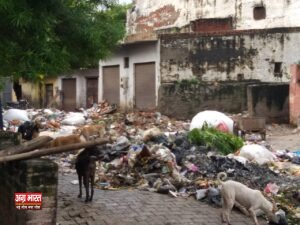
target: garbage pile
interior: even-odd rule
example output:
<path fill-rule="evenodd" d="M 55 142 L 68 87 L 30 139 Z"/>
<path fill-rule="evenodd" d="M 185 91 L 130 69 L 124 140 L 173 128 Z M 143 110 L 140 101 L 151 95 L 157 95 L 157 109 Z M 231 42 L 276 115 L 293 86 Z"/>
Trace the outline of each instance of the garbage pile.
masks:
<path fill-rule="evenodd" d="M 241 149 L 235 149 L 231 154 L 223 155 L 213 146 L 205 144 L 199 145 L 193 144 L 189 138 L 189 134 L 194 128 L 201 129 L 205 126 L 212 127 L 221 132 L 234 133 L 234 122 L 224 114 L 213 111 L 206 111 L 195 116 L 191 123 L 184 121 L 173 120 L 157 112 L 133 112 L 125 114 L 117 111 L 116 107 L 103 101 L 89 109 L 80 109 L 80 112 L 72 112 L 66 113 L 57 109 L 29 110 L 9 109 L 4 114 L 5 126 L 7 130 L 17 131 L 18 126 L 25 121 L 36 121 L 40 126 L 40 135 L 47 135 L 54 138 L 73 134 L 79 128 L 87 124 L 98 124 L 103 123 L 106 129 L 106 135 L 110 137 L 113 142 L 100 147 L 101 151 L 101 161 L 98 165 L 97 171 L 96 184 L 99 188 L 111 190 L 126 187 L 134 187 L 145 190 L 168 194 L 175 197 L 182 196 L 194 196 L 199 200 L 203 200 L 220 205 L 220 195 L 215 185 L 216 175 L 220 172 L 226 172 L 229 178 L 240 182 L 251 188 L 274 194 L 277 200 L 281 202 L 285 211 L 294 218 L 300 218 L 299 196 L 300 182 L 299 152 L 277 151 L 273 152 L 268 149 L 265 141 L 245 144 Z M 48 156 L 59 164 L 63 172 L 75 172 L 74 167 L 75 153 L 64 153 L 58 156 Z"/>

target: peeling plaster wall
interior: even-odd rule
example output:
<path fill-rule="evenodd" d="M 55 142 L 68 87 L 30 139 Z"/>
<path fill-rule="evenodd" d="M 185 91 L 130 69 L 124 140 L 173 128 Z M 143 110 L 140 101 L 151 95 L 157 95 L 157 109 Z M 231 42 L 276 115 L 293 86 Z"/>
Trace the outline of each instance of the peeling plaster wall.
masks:
<path fill-rule="evenodd" d="M 98 98 L 103 101 L 103 77 L 102 73 L 103 71 L 102 66 L 114 66 L 119 65 L 120 71 L 120 105 L 122 109 L 131 108 L 134 106 L 134 72 L 135 74 L 134 67 L 136 63 L 142 63 L 155 62 L 156 86 L 156 103 L 157 99 L 158 88 L 160 84 L 160 79 L 159 64 L 160 58 L 158 49 L 159 45 L 157 41 L 153 42 L 144 42 L 126 45 L 123 46 L 118 50 L 114 53 L 113 57 L 100 61 L 99 66 L 100 70 L 99 71 L 100 74 L 99 79 L 99 93 Z M 129 57 L 129 68 L 124 68 L 124 57 Z M 128 85 L 123 85 L 123 81 L 128 80 Z"/>
<path fill-rule="evenodd" d="M 161 36 L 161 65 L 161 83 L 179 80 L 195 78 L 201 81 L 249 80 L 258 80 L 266 82 L 287 82 L 290 80 L 289 69 L 289 65 L 300 60 L 300 30 L 279 29 L 275 30 L 269 30 L 250 32 L 235 32 L 223 34 L 208 35 L 194 34 L 166 34 Z M 281 71 L 275 74 L 277 68 Z"/>
<path fill-rule="evenodd" d="M 300 26 L 300 2 L 297 0 L 278 0 L 274 1 L 260 0 L 180 0 L 136 0 L 135 6 L 127 12 L 127 32 L 128 36 L 142 34 L 145 39 L 155 30 L 178 27 L 182 27 L 189 25 L 190 21 L 207 18 L 223 18 L 232 17 L 234 22 L 233 29 L 237 29 L 241 30 L 248 29 L 260 29 L 280 27 L 293 27 Z M 261 20 L 254 20 L 253 13 L 253 8 L 257 6 L 264 6 L 266 10 L 266 18 Z"/>

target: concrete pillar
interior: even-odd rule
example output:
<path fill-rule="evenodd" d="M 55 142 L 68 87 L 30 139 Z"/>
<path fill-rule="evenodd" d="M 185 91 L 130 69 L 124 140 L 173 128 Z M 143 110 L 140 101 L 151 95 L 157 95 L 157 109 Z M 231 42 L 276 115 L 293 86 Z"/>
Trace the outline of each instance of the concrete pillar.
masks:
<path fill-rule="evenodd" d="M 300 117 L 300 65 L 296 64 L 292 64 L 290 69 L 291 75 L 290 88 L 289 93 L 289 97 L 290 103 L 289 101 L 290 109 L 290 123 L 294 125 L 298 125 Z"/>

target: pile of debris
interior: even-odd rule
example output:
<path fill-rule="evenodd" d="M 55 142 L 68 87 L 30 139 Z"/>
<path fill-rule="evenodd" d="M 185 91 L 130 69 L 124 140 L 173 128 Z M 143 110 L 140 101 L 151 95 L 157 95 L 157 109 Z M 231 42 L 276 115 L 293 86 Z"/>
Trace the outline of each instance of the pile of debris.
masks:
<path fill-rule="evenodd" d="M 218 172 L 226 172 L 229 178 L 240 182 L 251 188 L 256 189 L 274 194 L 276 199 L 282 203 L 284 208 L 289 214 L 289 218 L 300 218 L 299 198 L 300 182 L 299 153 L 293 153 L 286 151 L 271 152 L 267 147 L 267 143 L 263 141 L 254 143 L 249 143 L 233 154 L 222 155 L 212 146 L 204 145 L 196 145 L 191 142 L 188 136 L 190 128 L 201 121 L 201 125 L 206 124 L 213 126 L 222 131 L 232 133 L 234 129 L 234 123 L 228 120 L 220 122 L 216 120 L 218 114 L 214 114 L 213 121 L 202 122 L 200 117 L 190 123 L 189 121 L 179 121 L 173 120 L 157 112 L 133 112 L 125 114 L 117 111 L 116 107 L 103 102 L 88 109 L 80 109 L 80 112 L 66 112 L 54 109 L 34 110 L 23 110 L 11 109 L 4 113 L 5 125 L 7 130 L 17 131 L 19 125 L 28 120 L 38 123 L 41 131 L 39 135 L 47 135 L 54 139 L 58 137 L 72 135 L 85 124 L 104 124 L 106 131 L 105 136 L 110 137 L 111 143 L 95 146 L 100 149 L 102 162 L 98 164 L 96 185 L 100 188 L 111 190 L 130 186 L 145 190 L 169 194 L 173 196 L 189 196 L 193 195 L 200 200 L 207 200 L 215 204 L 220 204 L 218 191 L 214 186 Z M 75 153 L 63 153 L 57 156 L 48 156 L 59 164 L 63 172 L 75 172 L 74 167 Z M 292 197 L 293 201 L 284 202 Z M 86 146 L 79 143 L 80 148 Z"/>

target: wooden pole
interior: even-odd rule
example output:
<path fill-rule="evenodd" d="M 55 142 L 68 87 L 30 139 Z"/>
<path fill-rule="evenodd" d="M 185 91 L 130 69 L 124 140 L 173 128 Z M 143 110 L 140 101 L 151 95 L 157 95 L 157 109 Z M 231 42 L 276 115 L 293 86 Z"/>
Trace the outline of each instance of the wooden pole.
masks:
<path fill-rule="evenodd" d="M 0 130 L 3 130 L 3 119 L 2 110 L 2 106 L 1 95 L 0 98 Z"/>
<path fill-rule="evenodd" d="M 25 142 L 21 145 L 11 147 L 0 151 L 0 157 L 3 156 L 18 154 L 28 152 L 32 150 L 40 148 L 48 142 L 52 140 L 52 138 L 48 136 L 41 136 L 32 140 Z"/>
<path fill-rule="evenodd" d="M 72 144 L 51 148 L 36 150 L 29 152 L 14 155 L 4 156 L 0 157 L 0 163 L 18 160 L 22 160 L 36 158 L 42 156 L 56 154 L 80 149 L 81 148 L 91 147 L 97 145 L 101 145 L 105 144 L 109 142 L 109 139 L 98 139 L 98 140 L 81 143 Z"/>

